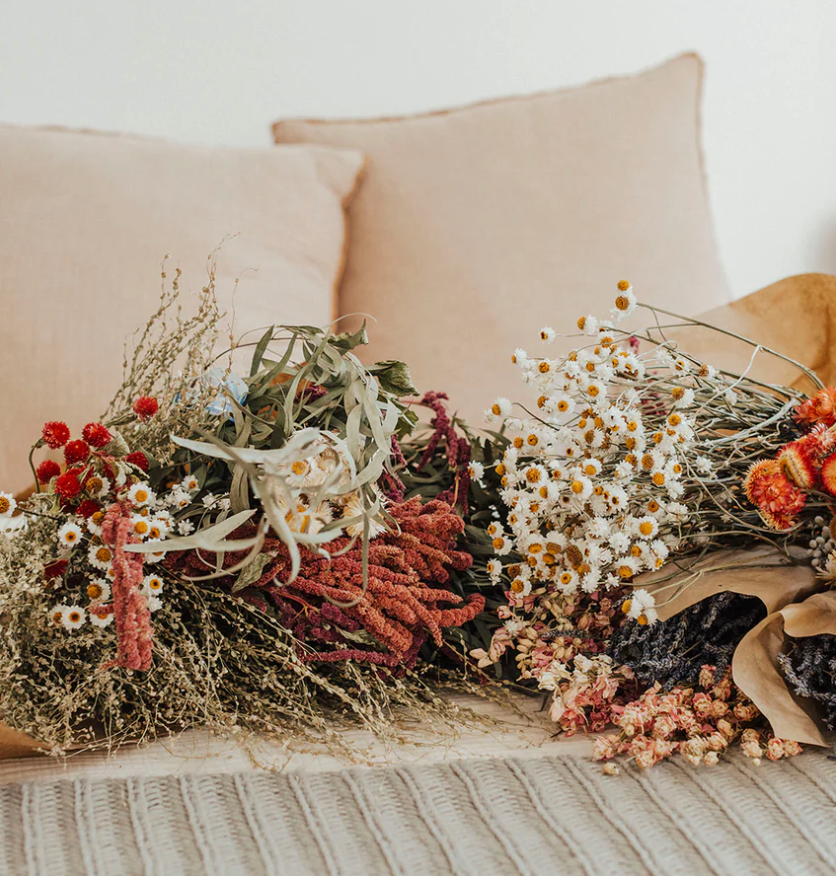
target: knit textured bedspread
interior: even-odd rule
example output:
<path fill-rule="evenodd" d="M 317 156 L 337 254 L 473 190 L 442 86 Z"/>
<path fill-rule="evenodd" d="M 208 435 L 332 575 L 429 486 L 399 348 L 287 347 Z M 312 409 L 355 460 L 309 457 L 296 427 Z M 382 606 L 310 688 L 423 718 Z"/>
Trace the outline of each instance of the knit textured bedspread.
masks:
<path fill-rule="evenodd" d="M 643 772 L 623 766 L 620 776 L 603 776 L 600 766 L 572 757 L 464 760 L 452 763 L 299 775 L 262 773 L 18 784 L 0 787 L 0 874 L 17 874 L 152 874 L 161 876 L 204 873 L 232 876 L 331 874 L 378 874 L 508 876 L 554 874 L 736 874 L 832 874 L 836 869 L 836 763 L 823 753 L 807 753 L 790 761 L 756 766 L 736 755 L 713 767 L 692 768 L 680 759 Z"/>

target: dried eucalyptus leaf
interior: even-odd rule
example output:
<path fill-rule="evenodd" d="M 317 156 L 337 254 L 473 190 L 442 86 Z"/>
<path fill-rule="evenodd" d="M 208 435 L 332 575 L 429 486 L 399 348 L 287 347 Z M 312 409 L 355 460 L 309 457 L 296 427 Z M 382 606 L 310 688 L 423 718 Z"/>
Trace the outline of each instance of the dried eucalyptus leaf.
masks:
<path fill-rule="evenodd" d="M 260 553 L 255 556 L 252 561 L 242 568 L 239 573 L 235 583 L 232 588 L 232 592 L 235 593 L 257 582 L 261 577 L 265 568 L 272 560 L 275 556 L 274 552 Z"/>
<path fill-rule="evenodd" d="M 418 395 L 418 391 L 413 384 L 409 367 L 403 362 L 396 360 L 384 360 L 377 363 L 369 369 L 376 377 L 382 389 L 387 392 L 398 397 Z"/>

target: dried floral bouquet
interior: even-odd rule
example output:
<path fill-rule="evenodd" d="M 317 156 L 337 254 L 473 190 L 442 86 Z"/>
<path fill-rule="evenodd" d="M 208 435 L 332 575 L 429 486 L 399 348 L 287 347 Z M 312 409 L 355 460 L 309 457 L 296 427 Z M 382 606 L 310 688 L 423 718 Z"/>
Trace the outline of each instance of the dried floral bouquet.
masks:
<path fill-rule="evenodd" d="M 598 739 L 595 757 L 606 760 L 625 753 L 645 768 L 678 751 L 694 763 L 711 763 L 736 740 L 754 760 L 798 753 L 800 742 L 824 743 L 818 727 L 797 698 L 815 698 L 825 706 L 825 725 L 836 726 L 834 587 L 836 572 L 832 523 L 836 509 L 836 394 L 803 365 L 792 363 L 819 389 L 810 400 L 793 388 L 762 383 L 751 372 L 759 355 L 782 355 L 751 341 L 751 360 L 741 374 L 720 370 L 681 348 L 676 336 L 705 324 L 638 303 L 629 283 L 621 281 L 610 317 L 581 316 L 577 347 L 566 356 L 531 355 L 519 348 L 511 357 L 537 401 L 516 411 L 509 399 L 497 398 L 485 416 L 501 425 L 507 444 L 494 471 L 500 480 L 488 529 L 495 555 L 487 562 L 487 574 L 507 594 L 490 641 L 470 651 L 481 667 L 545 691 L 553 720 L 565 732 L 617 730 Z M 648 325 L 627 329 L 622 323 L 640 307 L 649 315 Z M 539 340 L 549 348 L 557 333 L 545 326 Z M 772 643 L 786 634 L 778 652 Z"/>
<path fill-rule="evenodd" d="M 342 729 L 356 722 L 383 736 L 393 734 L 399 708 L 411 721 L 432 719 L 438 726 L 459 724 L 463 717 L 429 682 L 428 655 L 457 656 L 444 636 L 477 617 L 485 598 L 450 583 L 469 569 L 473 558 L 458 545 L 465 525 L 453 491 L 426 484 L 409 497 L 398 472 L 408 473 L 400 442 L 420 433 L 415 407 L 421 407 L 404 364 L 390 361 L 365 368 L 352 352 L 366 337 L 303 326 L 269 329 L 257 343 L 214 357 L 220 322 L 211 279 L 192 319 L 181 316 L 178 272 L 127 359 L 123 384 L 100 422 L 91 422 L 74 438 L 62 422 L 47 422 L 30 458 L 38 490 L 25 501 L 0 493 L 5 536 L 0 535 L 0 713 L 4 722 L 52 750 L 115 745 L 197 725 L 230 732 L 251 730 L 293 734 L 346 750 Z M 438 456 L 440 435 L 432 446 L 421 445 L 425 468 Z M 248 351 L 252 364 L 243 378 L 231 366 Z M 456 483 L 466 470 L 452 467 Z"/>

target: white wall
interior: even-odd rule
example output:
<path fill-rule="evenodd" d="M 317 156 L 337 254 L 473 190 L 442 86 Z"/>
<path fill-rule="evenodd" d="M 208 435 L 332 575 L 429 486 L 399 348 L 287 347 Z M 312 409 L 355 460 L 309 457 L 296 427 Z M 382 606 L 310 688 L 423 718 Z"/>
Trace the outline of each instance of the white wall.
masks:
<path fill-rule="evenodd" d="M 599 77 L 636 71 L 686 49 L 697 49 L 708 63 L 704 113 L 704 142 L 717 235 L 734 294 L 741 295 L 795 272 L 836 270 L 836 1 L 828 0 L 293 0 L 0 0 L 0 120 L 21 123 L 50 123 L 138 132 L 203 143 L 268 144 L 268 122 L 283 115 L 356 116 L 411 112 L 503 95 L 581 83 Z"/>

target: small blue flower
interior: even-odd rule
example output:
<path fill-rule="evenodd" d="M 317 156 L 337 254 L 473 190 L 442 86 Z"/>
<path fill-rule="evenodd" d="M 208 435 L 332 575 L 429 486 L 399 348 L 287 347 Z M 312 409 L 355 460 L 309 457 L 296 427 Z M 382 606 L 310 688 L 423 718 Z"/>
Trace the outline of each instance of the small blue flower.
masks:
<path fill-rule="evenodd" d="M 219 392 L 207 406 L 208 413 L 217 416 L 225 416 L 232 418 L 233 407 L 231 397 L 240 404 L 243 404 L 248 394 L 248 387 L 245 381 L 238 375 L 224 371 L 217 366 L 206 372 L 203 379 L 210 386 L 218 386 Z"/>

